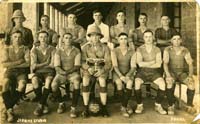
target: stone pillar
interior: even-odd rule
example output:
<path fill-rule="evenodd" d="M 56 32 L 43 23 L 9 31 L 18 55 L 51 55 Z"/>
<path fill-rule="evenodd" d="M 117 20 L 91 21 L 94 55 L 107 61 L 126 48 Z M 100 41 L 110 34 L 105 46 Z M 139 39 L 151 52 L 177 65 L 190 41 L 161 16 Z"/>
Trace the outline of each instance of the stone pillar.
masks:
<path fill-rule="evenodd" d="M 48 3 L 44 3 L 44 14 L 49 16 L 50 14 L 50 5 Z"/>
<path fill-rule="evenodd" d="M 22 6 L 22 11 L 23 11 L 26 18 L 26 21 L 24 22 L 24 26 L 31 29 L 33 33 L 33 35 L 35 34 L 39 27 L 39 12 L 38 14 L 39 8 L 38 3 L 23 3 Z"/>
<path fill-rule="evenodd" d="M 59 21 L 58 10 L 55 9 L 55 30 L 58 34 L 59 32 Z"/>
<path fill-rule="evenodd" d="M 55 17 L 52 15 L 54 14 L 53 9 L 54 9 L 51 5 L 50 7 L 50 17 L 49 15 L 50 19 L 50 28 L 54 29 L 54 21 L 53 21 Z"/>
<path fill-rule="evenodd" d="M 59 27 L 58 25 L 59 29 L 59 33 L 60 35 L 60 30 L 62 27 L 62 14 L 63 13 L 59 12 Z"/>

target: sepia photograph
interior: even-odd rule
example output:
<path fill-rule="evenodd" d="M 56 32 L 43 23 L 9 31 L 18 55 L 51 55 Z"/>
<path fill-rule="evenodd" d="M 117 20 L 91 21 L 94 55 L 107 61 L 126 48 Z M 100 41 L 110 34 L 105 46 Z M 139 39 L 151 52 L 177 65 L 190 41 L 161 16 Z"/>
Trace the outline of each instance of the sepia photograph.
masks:
<path fill-rule="evenodd" d="M 89 0 L 85 1 L 51 0 L 34 1 L 18 0 L 0 0 L 0 113 L 0 124 L 15 123 L 25 124 L 34 123 L 43 124 L 88 123 L 159 123 L 182 124 L 200 124 L 200 32 L 200 5 L 194 0 L 167 0 L 163 1 L 155 0 L 149 0 L 145 1 L 139 0 L 129 0 L 125 1 L 121 0 L 110 1 L 110 0 L 97 1 Z"/>

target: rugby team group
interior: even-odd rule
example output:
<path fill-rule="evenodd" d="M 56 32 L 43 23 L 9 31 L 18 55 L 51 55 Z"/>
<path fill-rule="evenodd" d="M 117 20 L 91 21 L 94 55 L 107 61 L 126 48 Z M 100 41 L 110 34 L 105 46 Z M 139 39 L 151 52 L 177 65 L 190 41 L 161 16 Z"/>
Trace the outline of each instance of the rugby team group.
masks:
<path fill-rule="evenodd" d="M 190 113 L 194 111 L 193 102 L 195 91 L 193 76 L 193 62 L 189 50 L 182 45 L 182 37 L 180 33 L 170 26 L 170 19 L 167 14 L 163 14 L 160 19 L 161 21 L 161 27 L 156 28 L 155 32 L 148 28 L 147 22 L 148 20 L 148 15 L 144 13 L 140 13 L 138 17 L 139 27 L 134 29 L 126 24 L 126 13 L 120 9 L 116 14 L 117 24 L 110 27 L 106 24 L 102 22 L 103 17 L 101 11 L 97 10 L 93 11 L 92 16 L 95 22 L 87 26 L 87 31 L 81 26 L 76 23 L 77 19 L 76 14 L 72 12 L 68 13 L 67 18 L 67 26 L 63 28 L 59 34 L 50 28 L 50 19 L 48 15 L 42 15 L 40 19 L 40 28 L 34 36 L 29 28 L 23 26 L 23 22 L 26 21 L 26 18 L 21 10 L 15 10 L 11 19 L 14 25 L 5 32 L 5 44 L 3 50 L 3 59 L 2 64 L 5 69 L 3 84 L 2 96 L 5 107 L 1 117 L 9 122 L 13 122 L 15 115 L 12 107 L 20 101 L 26 99 L 25 92 L 27 81 L 31 82 L 33 86 L 35 97 L 31 100 L 34 102 L 39 102 L 33 113 L 37 116 L 49 113 L 49 109 L 47 100 L 50 92 L 58 103 L 57 113 L 62 114 L 66 109 L 65 103 L 60 90 L 60 85 L 65 84 L 67 90 L 69 88 L 69 84 L 73 85 L 72 98 L 70 117 L 74 118 L 78 116 L 77 111 L 78 100 L 80 95 L 80 86 L 81 86 L 84 108 L 81 114 L 84 118 L 89 116 L 90 86 L 91 80 L 96 79 L 99 84 L 100 105 L 101 109 L 100 114 L 104 117 L 108 117 L 109 113 L 107 110 L 107 79 L 111 79 L 114 83 L 116 87 L 116 91 L 121 104 L 120 108 L 121 114 L 125 117 L 129 117 L 133 112 L 132 108 L 127 104 L 131 96 L 133 91 L 136 98 L 137 106 L 135 111 L 136 115 L 142 113 L 144 109 L 142 99 L 141 85 L 148 81 L 154 83 L 158 86 L 157 95 L 155 102 L 155 111 L 163 115 L 167 114 L 171 115 L 175 114 L 174 107 L 175 102 L 174 91 L 176 82 L 180 82 L 187 85 L 187 111 Z M 168 110 L 163 109 L 161 104 L 166 94 L 168 102 Z"/>

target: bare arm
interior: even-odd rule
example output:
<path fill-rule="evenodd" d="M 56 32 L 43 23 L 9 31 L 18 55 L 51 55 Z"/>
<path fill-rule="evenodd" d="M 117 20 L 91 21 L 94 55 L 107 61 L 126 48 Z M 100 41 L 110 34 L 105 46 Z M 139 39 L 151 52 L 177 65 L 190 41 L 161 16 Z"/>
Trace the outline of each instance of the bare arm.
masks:
<path fill-rule="evenodd" d="M 117 57 L 116 56 L 115 51 L 111 51 L 111 58 L 113 66 L 115 71 L 119 77 L 123 76 L 118 67 Z"/>
<path fill-rule="evenodd" d="M 151 68 L 160 68 L 162 63 L 162 61 L 161 52 L 159 52 L 158 54 L 157 52 L 156 59 L 156 60 L 154 64 L 149 67 Z"/>
<path fill-rule="evenodd" d="M 193 73 L 193 61 L 191 56 L 189 52 L 189 50 L 187 54 L 186 52 L 185 58 L 187 65 L 188 63 L 189 69 L 189 76 L 192 77 Z"/>
<path fill-rule="evenodd" d="M 131 62 L 130 63 L 131 67 L 129 71 L 126 75 L 126 76 L 131 77 L 129 76 L 133 75 L 134 71 L 135 73 L 136 67 L 136 53 L 134 53 L 131 58 Z"/>

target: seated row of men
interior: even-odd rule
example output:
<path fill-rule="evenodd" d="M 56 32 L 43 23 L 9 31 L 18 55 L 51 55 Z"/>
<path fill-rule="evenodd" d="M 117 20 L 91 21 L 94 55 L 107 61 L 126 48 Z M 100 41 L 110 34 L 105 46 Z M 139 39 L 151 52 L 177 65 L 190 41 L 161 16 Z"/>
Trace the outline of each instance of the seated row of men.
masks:
<path fill-rule="evenodd" d="M 106 80 L 108 77 L 112 65 L 114 69 L 113 74 L 113 81 L 116 83 L 117 89 L 121 103 L 121 111 L 123 116 L 128 117 L 134 112 L 127 105 L 132 93 L 132 89 L 134 84 L 137 106 L 135 113 L 142 113 L 143 109 L 141 90 L 141 86 L 145 81 L 150 81 L 158 85 L 159 88 L 155 104 L 155 110 L 161 114 L 167 114 L 167 111 L 163 109 L 161 104 L 165 93 L 166 92 L 169 105 L 168 110 L 168 114 L 174 114 L 174 85 L 176 81 L 184 83 L 188 86 L 187 93 L 187 99 L 188 111 L 193 111 L 193 99 L 195 90 L 194 86 L 194 82 L 192 78 L 193 72 L 192 58 L 187 48 L 181 46 L 182 39 L 180 34 L 174 34 L 171 39 L 172 45 L 165 48 L 162 59 L 162 54 L 160 49 L 155 46 L 153 39 L 153 32 L 150 30 L 146 30 L 143 34 L 144 44 L 137 48 L 137 52 L 128 45 L 128 34 L 123 32 L 119 34 L 117 39 L 119 44 L 119 46 L 115 48 L 110 48 L 106 45 L 100 42 L 100 39 L 104 37 L 104 36 L 98 26 L 90 26 L 88 29 L 87 35 L 91 40 L 80 50 L 72 45 L 72 34 L 69 32 L 65 32 L 61 37 L 62 47 L 56 49 L 56 48 L 48 44 L 49 33 L 45 31 L 38 32 L 38 39 L 39 45 L 34 47 L 29 51 L 28 47 L 22 45 L 23 33 L 17 30 L 11 34 L 11 45 L 5 48 L 4 53 L 4 58 L 2 65 L 7 69 L 4 76 L 3 91 L 2 95 L 6 110 L 4 114 L 9 122 L 14 121 L 13 107 L 23 95 L 27 81 L 30 65 L 30 73 L 29 78 L 31 78 L 36 98 L 39 103 L 34 112 L 34 115 L 40 116 L 49 112 L 47 99 L 51 90 L 59 103 L 57 111 L 59 113 L 63 113 L 65 109 L 65 105 L 63 100 L 61 97 L 61 93 L 59 86 L 68 82 L 72 83 L 74 88 L 73 93 L 70 117 L 77 117 L 77 109 L 78 99 L 80 92 L 80 84 L 82 81 L 82 92 L 84 107 L 82 114 L 83 118 L 89 116 L 88 106 L 90 98 L 90 92 L 89 87 L 91 78 L 95 78 L 98 80 L 100 88 L 101 113 L 103 117 L 109 116 L 106 105 L 107 103 L 107 84 Z M 10 87 L 13 85 L 17 85 L 17 90 L 13 90 L 10 93 Z M 189 71 L 183 70 L 186 63 L 189 65 Z M 162 60 L 165 74 L 165 81 L 162 72 Z M 44 81 L 44 90 L 42 91 L 41 86 Z M 125 89 L 122 88 L 125 83 Z"/>

